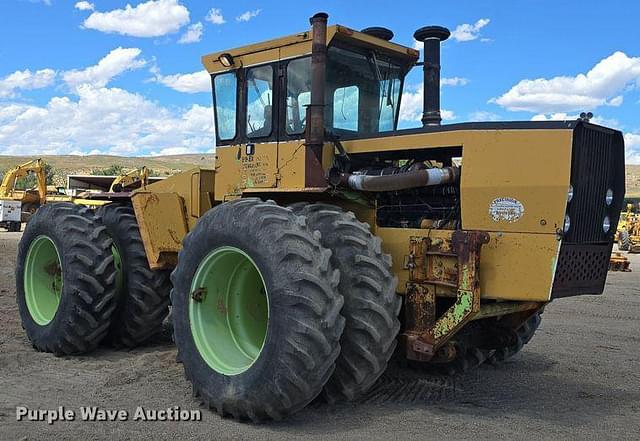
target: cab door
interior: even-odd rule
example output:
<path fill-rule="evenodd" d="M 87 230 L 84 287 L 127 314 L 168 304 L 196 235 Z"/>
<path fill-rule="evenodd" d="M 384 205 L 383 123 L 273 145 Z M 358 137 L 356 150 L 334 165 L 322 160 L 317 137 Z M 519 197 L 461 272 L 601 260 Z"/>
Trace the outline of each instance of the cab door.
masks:
<path fill-rule="evenodd" d="M 279 71 L 277 63 L 270 63 L 246 68 L 244 74 L 244 112 L 240 113 L 242 120 L 240 124 L 244 131 L 244 139 L 236 151 L 236 159 L 239 165 L 240 185 L 241 189 L 262 188 L 271 188 L 277 185 L 278 126 L 278 108 L 277 101 L 279 85 Z"/>

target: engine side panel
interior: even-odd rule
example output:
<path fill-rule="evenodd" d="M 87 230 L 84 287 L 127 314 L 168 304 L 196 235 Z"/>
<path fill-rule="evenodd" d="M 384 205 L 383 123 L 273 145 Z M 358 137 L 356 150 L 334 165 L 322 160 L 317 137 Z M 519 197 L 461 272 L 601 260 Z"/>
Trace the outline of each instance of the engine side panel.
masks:
<path fill-rule="evenodd" d="M 548 301 L 551 297 L 551 289 L 556 268 L 560 243 L 554 235 L 523 233 L 489 232 L 490 242 L 482 247 L 480 262 L 480 273 L 481 295 L 482 299 L 493 299 L 521 301 Z M 379 227 L 374 232 L 382 238 L 384 251 L 392 255 L 394 272 L 399 278 L 398 291 L 404 294 L 406 284 L 409 280 L 409 272 L 407 266 L 411 238 L 424 237 L 450 239 L 453 230 L 408 229 Z M 447 266 L 447 262 L 442 262 L 443 267 Z"/>

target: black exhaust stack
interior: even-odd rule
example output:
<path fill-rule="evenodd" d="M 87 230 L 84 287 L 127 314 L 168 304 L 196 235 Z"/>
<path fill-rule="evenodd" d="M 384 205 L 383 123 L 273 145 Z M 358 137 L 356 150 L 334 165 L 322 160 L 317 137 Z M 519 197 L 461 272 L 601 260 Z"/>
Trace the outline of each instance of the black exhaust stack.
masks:
<path fill-rule="evenodd" d="M 440 43 L 450 37 L 450 32 L 447 28 L 439 26 L 427 26 L 417 30 L 414 34 L 415 39 L 424 43 L 424 62 L 423 66 L 424 78 L 423 112 L 422 121 L 423 126 L 429 126 L 440 125 L 441 121 L 440 104 Z"/>

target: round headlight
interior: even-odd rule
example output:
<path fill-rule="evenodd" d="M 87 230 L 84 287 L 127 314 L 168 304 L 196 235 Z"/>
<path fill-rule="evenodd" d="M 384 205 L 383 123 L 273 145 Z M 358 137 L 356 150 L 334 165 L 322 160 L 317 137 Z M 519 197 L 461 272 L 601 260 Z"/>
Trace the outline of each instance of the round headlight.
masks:
<path fill-rule="evenodd" d="M 607 206 L 610 206 L 612 204 L 613 200 L 613 191 L 612 189 L 608 189 L 605 196 L 605 202 Z"/>
<path fill-rule="evenodd" d="M 566 233 L 569 231 L 571 224 L 570 217 L 567 215 L 565 215 L 563 230 L 564 233 Z"/>
<path fill-rule="evenodd" d="M 604 233 L 608 233 L 610 229 L 610 220 L 608 216 L 605 216 L 604 220 L 603 221 L 603 229 Z"/>
<path fill-rule="evenodd" d="M 568 190 L 567 197 L 567 202 L 571 202 L 572 198 L 573 198 L 573 194 L 574 190 L 572 185 L 570 185 Z"/>

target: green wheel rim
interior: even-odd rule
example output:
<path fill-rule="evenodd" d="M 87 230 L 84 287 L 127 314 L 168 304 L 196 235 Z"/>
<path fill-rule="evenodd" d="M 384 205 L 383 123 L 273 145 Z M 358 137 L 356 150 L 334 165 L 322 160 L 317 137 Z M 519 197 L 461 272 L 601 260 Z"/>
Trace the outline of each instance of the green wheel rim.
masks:
<path fill-rule="evenodd" d="M 267 290 L 262 275 L 254 261 L 243 251 L 234 247 L 221 247 L 210 252 L 200 263 L 193 278 L 189 303 L 190 328 L 196 346 L 201 356 L 212 369 L 223 375 L 237 375 L 249 369 L 259 357 L 264 345 L 267 333 L 269 317 L 269 304 Z"/>
<path fill-rule="evenodd" d="M 120 253 L 118 249 L 114 243 L 111 250 L 114 260 L 114 264 L 116 271 L 116 290 L 118 294 L 122 293 L 124 281 L 124 276 L 122 270 L 122 261 Z"/>
<path fill-rule="evenodd" d="M 25 298 L 27 307 L 32 318 L 38 325 L 44 326 L 51 322 L 55 316 L 61 299 L 63 286 L 62 265 L 57 248 L 52 239 L 47 236 L 43 235 L 37 237 L 30 245 L 25 262 L 24 282 Z"/>

